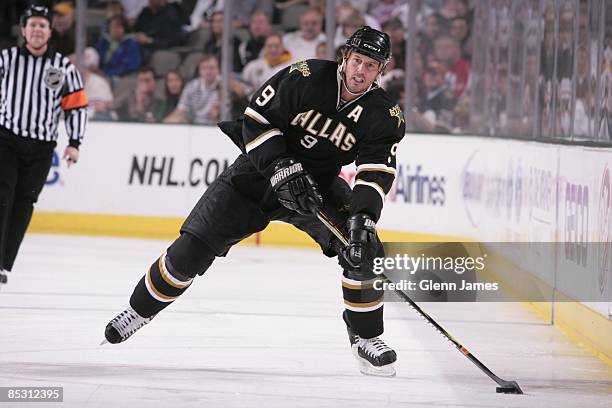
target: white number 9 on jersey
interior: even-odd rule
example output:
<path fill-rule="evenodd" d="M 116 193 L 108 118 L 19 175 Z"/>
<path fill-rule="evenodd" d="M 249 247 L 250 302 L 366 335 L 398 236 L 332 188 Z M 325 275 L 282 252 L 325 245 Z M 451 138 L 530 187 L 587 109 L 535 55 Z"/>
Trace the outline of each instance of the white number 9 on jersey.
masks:
<path fill-rule="evenodd" d="M 311 135 L 305 134 L 307 135 L 304 135 L 300 142 L 302 146 L 303 146 L 308 149 L 312 148 L 318 141 L 317 138 Z"/>
<path fill-rule="evenodd" d="M 256 98 L 255 102 L 260 106 L 264 106 L 272 99 L 275 94 L 275 90 L 269 85 L 267 85 L 262 91 L 260 96 Z"/>

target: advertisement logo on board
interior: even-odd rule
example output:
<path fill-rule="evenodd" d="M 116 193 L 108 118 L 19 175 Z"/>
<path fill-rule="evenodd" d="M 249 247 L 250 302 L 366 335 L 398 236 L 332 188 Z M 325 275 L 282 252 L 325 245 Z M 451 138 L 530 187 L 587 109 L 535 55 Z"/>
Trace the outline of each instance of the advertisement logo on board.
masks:
<path fill-rule="evenodd" d="M 564 237 L 565 259 L 583 267 L 588 267 L 588 257 L 589 247 L 587 243 L 589 239 L 589 233 L 588 229 L 589 221 L 589 211 L 590 207 L 589 200 L 589 189 L 587 185 L 571 183 L 567 182 L 565 186 L 565 200 L 564 213 L 565 217 L 564 228 Z"/>
<path fill-rule="evenodd" d="M 60 179 L 60 155 L 55 149 L 53 152 L 51 166 L 45 185 L 48 186 L 54 185 L 59 183 Z"/>
<path fill-rule="evenodd" d="M 399 203 L 438 206 L 444 206 L 446 201 L 446 176 L 438 174 L 433 174 L 424 170 L 424 166 L 417 164 L 411 164 L 398 163 L 397 165 L 395 182 L 388 196 L 388 201 Z"/>
<path fill-rule="evenodd" d="M 211 158 L 207 160 L 200 158 L 191 158 L 187 164 L 187 168 L 184 168 L 181 162 L 176 158 L 172 156 L 158 155 L 133 155 L 129 171 L 128 184 L 142 186 L 187 187 L 198 188 L 207 187 L 213 182 L 222 171 L 229 167 L 229 160 L 226 158 Z"/>
<path fill-rule="evenodd" d="M 477 227 L 481 224 L 484 216 L 493 217 L 499 220 L 508 220 L 518 224 L 521 218 L 524 192 L 523 168 L 520 159 L 509 158 L 501 163 L 483 155 L 479 155 L 479 151 L 474 151 L 466 162 L 461 175 L 461 187 L 464 207 L 467 216 L 472 226 Z"/>

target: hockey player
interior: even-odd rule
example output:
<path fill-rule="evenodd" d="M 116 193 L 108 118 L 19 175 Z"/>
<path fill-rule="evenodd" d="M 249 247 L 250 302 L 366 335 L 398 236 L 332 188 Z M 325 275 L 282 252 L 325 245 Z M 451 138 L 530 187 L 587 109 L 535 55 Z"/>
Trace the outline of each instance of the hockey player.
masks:
<path fill-rule="evenodd" d="M 307 60 L 293 64 L 273 76 L 255 93 L 241 121 L 220 124 L 223 131 L 229 135 L 244 153 L 210 185 L 183 224 L 180 237 L 157 259 L 136 286 L 130 299 L 130 307 L 108 323 L 105 332 L 106 340 L 111 343 L 123 342 L 182 294 L 192 283 L 195 277 L 204 273 L 218 256 L 225 256 L 232 246 L 252 234 L 262 230 L 274 219 L 287 222 L 306 232 L 319 244 L 325 256 L 337 256 L 343 271 L 342 282 L 345 310 L 342 316 L 347 325 L 351 346 L 363 374 L 393 376 L 396 353 L 379 338 L 383 331 L 383 295 L 373 288 L 372 262 L 374 257 L 383 255 L 382 246 L 376 234 L 375 225 L 380 216 L 385 196 L 394 181 L 397 147 L 405 132 L 404 118 L 400 109 L 377 83 L 390 56 L 391 43 L 386 34 L 366 26 L 358 30 L 347 42 L 341 63 L 319 60 Z M 351 238 L 347 249 L 312 214 L 320 209 Z M 341 166 L 356 162 L 357 174 L 353 190 L 338 176 Z"/>

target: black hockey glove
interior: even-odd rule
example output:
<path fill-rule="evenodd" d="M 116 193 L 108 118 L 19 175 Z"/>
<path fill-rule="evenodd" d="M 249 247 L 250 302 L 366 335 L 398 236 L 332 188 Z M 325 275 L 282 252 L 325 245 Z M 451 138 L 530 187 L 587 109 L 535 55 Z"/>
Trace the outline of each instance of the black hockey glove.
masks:
<path fill-rule="evenodd" d="M 362 266 L 368 267 L 372 264 L 378 248 L 378 244 L 375 227 L 375 223 L 369 215 L 361 213 L 350 216 L 347 221 L 347 227 L 349 235 L 349 244 L 338 257 L 339 262 L 342 268 L 347 271 L 360 270 Z"/>
<path fill-rule="evenodd" d="M 275 166 L 273 175 L 270 180 L 279 202 L 285 207 L 304 215 L 311 215 L 321 207 L 323 203 L 323 199 L 317 187 L 317 183 L 308 172 L 303 169 L 302 164 L 291 158 L 286 158 L 278 161 Z"/>

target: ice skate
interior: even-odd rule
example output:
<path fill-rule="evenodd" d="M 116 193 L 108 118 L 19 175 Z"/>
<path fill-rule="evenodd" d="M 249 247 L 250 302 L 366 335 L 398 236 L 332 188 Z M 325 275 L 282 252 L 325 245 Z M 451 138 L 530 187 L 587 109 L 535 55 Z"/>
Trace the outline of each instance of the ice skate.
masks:
<path fill-rule="evenodd" d="M 397 374 L 393 365 L 397 358 L 395 351 L 389 347 L 378 337 L 367 339 L 362 338 L 347 327 L 353 355 L 358 359 L 360 373 L 366 375 L 388 377 L 392 377 Z"/>
<path fill-rule="evenodd" d="M 130 307 L 126 309 L 108 323 L 105 330 L 105 340 L 103 340 L 101 344 L 105 344 L 107 342 L 112 344 L 116 344 L 125 341 L 137 331 L 152 320 L 154 316 L 147 318 L 142 317 Z"/>

